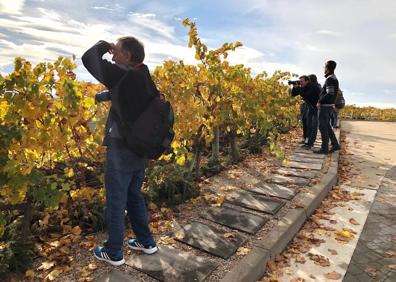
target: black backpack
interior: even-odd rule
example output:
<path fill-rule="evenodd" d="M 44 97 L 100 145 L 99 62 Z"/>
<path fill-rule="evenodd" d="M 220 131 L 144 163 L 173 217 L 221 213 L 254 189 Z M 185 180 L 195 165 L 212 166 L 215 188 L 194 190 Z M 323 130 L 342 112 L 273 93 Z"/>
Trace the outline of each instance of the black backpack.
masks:
<path fill-rule="evenodd" d="M 339 87 L 336 95 L 335 106 L 336 109 L 343 109 L 345 106 L 345 100 L 343 96 L 343 93 Z"/>
<path fill-rule="evenodd" d="M 112 105 L 121 135 L 129 148 L 140 157 L 151 159 L 158 159 L 170 146 L 175 134 L 173 130 L 174 120 L 174 113 L 171 104 L 162 97 L 155 88 L 156 96 L 151 86 L 155 87 L 147 70 L 146 78 L 142 73 L 137 73 L 136 70 L 129 70 L 120 80 L 112 90 Z M 137 103 L 142 108 L 136 108 Z"/>

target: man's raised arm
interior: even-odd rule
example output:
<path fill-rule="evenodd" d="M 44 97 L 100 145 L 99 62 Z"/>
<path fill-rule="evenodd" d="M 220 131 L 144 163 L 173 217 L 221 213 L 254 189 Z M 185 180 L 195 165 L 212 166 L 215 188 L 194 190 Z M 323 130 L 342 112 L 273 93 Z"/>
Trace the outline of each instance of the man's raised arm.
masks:
<path fill-rule="evenodd" d="M 112 50 L 112 46 L 110 43 L 101 40 L 85 52 L 82 58 L 82 62 L 85 67 L 97 80 L 103 84 L 109 89 L 115 85 L 125 72 L 125 71 L 120 68 L 116 65 L 102 58 L 104 54 Z"/>

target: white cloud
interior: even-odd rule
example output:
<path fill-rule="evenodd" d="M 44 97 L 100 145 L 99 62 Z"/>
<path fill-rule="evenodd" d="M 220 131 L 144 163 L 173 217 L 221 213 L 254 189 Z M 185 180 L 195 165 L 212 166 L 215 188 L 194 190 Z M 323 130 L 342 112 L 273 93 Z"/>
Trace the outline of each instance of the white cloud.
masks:
<path fill-rule="evenodd" d="M 8 14 L 21 14 L 21 12 L 24 6 L 25 2 L 25 0 L 4 0 L 0 2 L 0 15 L 1 13 Z"/>
<path fill-rule="evenodd" d="M 345 35 L 341 32 L 334 31 L 330 30 L 325 30 L 325 29 L 323 30 L 319 30 L 315 33 L 323 35 L 328 35 L 338 37 Z"/>

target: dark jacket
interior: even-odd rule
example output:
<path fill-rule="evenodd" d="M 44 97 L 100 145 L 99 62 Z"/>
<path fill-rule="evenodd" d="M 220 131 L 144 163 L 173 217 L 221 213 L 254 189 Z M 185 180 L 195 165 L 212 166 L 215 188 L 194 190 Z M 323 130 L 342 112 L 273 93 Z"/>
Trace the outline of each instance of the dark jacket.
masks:
<path fill-rule="evenodd" d="M 309 103 L 310 106 L 316 107 L 317 102 L 318 103 L 320 91 L 321 91 L 320 86 L 319 84 L 319 86 L 310 82 L 304 87 L 293 87 L 291 92 L 291 96 L 296 96 L 300 95 L 305 102 Z"/>
<path fill-rule="evenodd" d="M 106 86 L 110 91 L 110 95 L 106 95 L 107 99 L 114 95 L 112 92 L 116 87 L 119 94 L 118 104 L 113 101 L 106 123 L 105 135 L 103 144 L 107 146 L 126 147 L 125 143 L 122 138 L 119 130 L 119 126 L 117 121 L 121 118 L 131 121 L 135 120 L 143 111 L 147 106 L 153 96 L 160 95 L 151 77 L 148 69 L 146 65 L 142 64 L 137 68 L 132 68 L 131 66 L 119 65 L 109 62 L 101 57 L 110 50 L 111 46 L 108 42 L 100 41 L 82 55 L 82 61 L 87 70 L 100 82 Z M 120 80 L 128 71 L 128 81 L 123 80 L 122 85 L 117 84 Z M 121 117 L 115 113 L 123 113 Z"/>
<path fill-rule="evenodd" d="M 319 103 L 322 105 L 332 105 L 335 103 L 336 97 L 339 87 L 339 83 L 337 78 L 334 74 L 330 74 L 332 75 L 327 76 L 325 82 L 323 86 L 320 94 Z"/>

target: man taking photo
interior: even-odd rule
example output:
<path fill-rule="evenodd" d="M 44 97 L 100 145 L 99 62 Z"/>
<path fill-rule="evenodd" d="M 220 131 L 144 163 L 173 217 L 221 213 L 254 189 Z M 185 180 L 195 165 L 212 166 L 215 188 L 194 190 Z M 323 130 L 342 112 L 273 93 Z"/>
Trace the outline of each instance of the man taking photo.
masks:
<path fill-rule="evenodd" d="M 316 105 L 319 99 L 320 88 L 318 88 L 317 84 L 311 82 L 308 76 L 304 75 L 299 77 L 299 83 L 294 85 L 293 86 L 291 93 L 292 96 L 296 96 L 300 95 L 304 101 L 306 105 L 305 121 L 307 129 L 306 130 L 307 139 L 303 146 L 303 147 L 307 149 L 311 149 L 316 139 L 317 131 L 317 110 Z"/>

